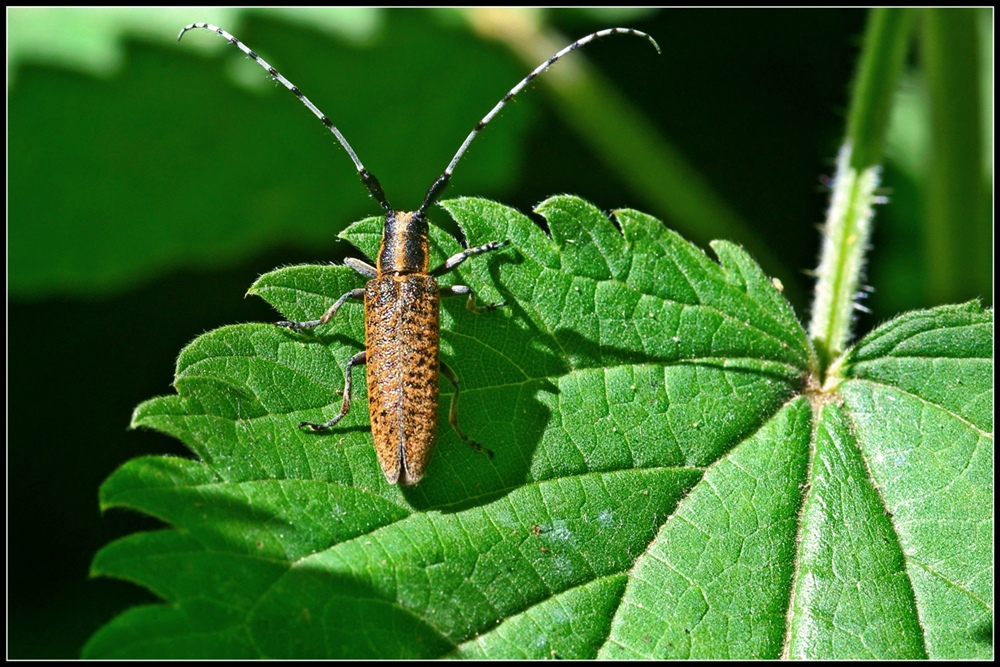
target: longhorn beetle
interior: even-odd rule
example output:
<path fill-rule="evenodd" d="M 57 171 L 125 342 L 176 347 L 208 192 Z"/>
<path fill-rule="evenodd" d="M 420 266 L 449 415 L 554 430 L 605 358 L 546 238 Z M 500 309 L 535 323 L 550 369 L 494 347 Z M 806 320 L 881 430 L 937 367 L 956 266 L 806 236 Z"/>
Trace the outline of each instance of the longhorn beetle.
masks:
<path fill-rule="evenodd" d="M 470 446 L 493 457 L 491 451 L 467 436 L 457 424 L 458 377 L 439 357 L 439 297 L 467 296 L 466 307 L 475 314 L 496 308 L 505 302 L 476 307 L 473 289 L 462 285 L 439 287 L 435 279 L 458 266 L 468 258 L 501 248 L 510 241 L 495 241 L 457 253 L 435 269 L 428 271 L 428 222 L 425 214 L 449 183 L 454 168 L 474 138 L 516 94 L 561 57 L 595 39 L 614 34 L 632 35 L 645 38 L 660 52 L 655 40 L 644 32 L 625 28 L 611 28 L 587 35 L 553 55 L 512 88 L 471 131 L 443 173 L 433 182 L 416 212 L 397 212 L 391 207 L 378 180 L 364 166 L 335 125 L 299 89 L 233 35 L 215 25 L 197 22 L 181 29 L 178 40 L 190 29 L 200 28 L 216 32 L 244 52 L 300 100 L 325 125 L 350 156 L 364 185 L 386 214 L 376 267 L 353 257 L 345 260 L 345 264 L 370 280 L 365 287 L 346 292 L 317 320 L 299 322 L 283 321 L 276 323 L 295 332 L 328 323 L 348 299 L 364 301 L 366 349 L 347 361 L 341 411 L 326 423 L 301 422 L 298 427 L 320 432 L 336 425 L 350 410 L 353 367 L 367 364 L 370 424 L 378 460 L 389 484 L 413 485 L 422 478 L 434 444 L 438 411 L 438 372 L 444 375 L 455 387 L 449 410 L 449 421 L 460 438 Z"/>

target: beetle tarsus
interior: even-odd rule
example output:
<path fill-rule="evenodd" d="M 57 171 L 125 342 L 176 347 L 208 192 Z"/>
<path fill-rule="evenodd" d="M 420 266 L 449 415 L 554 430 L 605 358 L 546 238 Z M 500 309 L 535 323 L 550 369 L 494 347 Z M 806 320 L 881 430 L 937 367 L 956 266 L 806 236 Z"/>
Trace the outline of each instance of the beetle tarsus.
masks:
<path fill-rule="evenodd" d="M 276 326 L 286 328 L 292 331 L 300 331 L 308 328 L 312 328 L 321 324 L 321 320 L 315 320 L 313 321 L 302 322 L 288 321 L 283 321 L 275 322 Z"/>

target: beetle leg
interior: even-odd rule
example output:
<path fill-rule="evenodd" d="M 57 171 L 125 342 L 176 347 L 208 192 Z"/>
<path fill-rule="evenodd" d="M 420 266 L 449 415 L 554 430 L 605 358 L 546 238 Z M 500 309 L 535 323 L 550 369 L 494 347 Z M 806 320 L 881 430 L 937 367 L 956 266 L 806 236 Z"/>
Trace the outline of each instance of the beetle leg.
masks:
<path fill-rule="evenodd" d="M 373 278 L 377 277 L 377 269 L 373 266 L 361 260 L 352 257 L 348 257 L 344 259 L 344 264 L 364 276 L 369 278 Z"/>
<path fill-rule="evenodd" d="M 456 285 L 454 286 L 448 286 L 440 288 L 440 293 L 441 297 L 468 295 L 466 306 L 468 310 L 476 314 L 480 314 L 494 310 L 499 307 L 506 305 L 506 301 L 491 303 L 481 307 L 476 306 L 476 299 L 474 291 L 470 287 L 463 285 Z"/>
<path fill-rule="evenodd" d="M 364 301 L 364 288 L 359 288 L 350 291 L 341 296 L 328 310 L 323 316 L 316 320 L 300 322 L 286 321 L 279 321 L 275 325 L 284 327 L 294 331 L 315 327 L 327 323 L 335 314 L 347 299 L 351 298 Z"/>
<path fill-rule="evenodd" d="M 442 264 L 429 273 L 433 276 L 439 276 L 450 271 L 466 260 L 469 257 L 487 252 L 503 247 L 509 244 L 510 240 L 494 241 L 478 247 L 467 249 L 449 258 Z"/>
<path fill-rule="evenodd" d="M 463 432 L 458 425 L 457 418 L 457 408 L 458 396 L 460 392 L 459 385 L 459 381 L 455 373 L 444 361 L 440 361 L 439 366 L 441 374 L 445 376 L 454 386 L 455 390 L 451 400 L 449 412 L 449 421 L 456 433 L 464 442 L 475 450 L 486 453 L 490 458 L 494 458 L 494 453 L 489 449 L 472 439 Z"/>
<path fill-rule="evenodd" d="M 355 355 L 347 362 L 345 370 L 345 384 L 343 392 L 343 400 L 341 410 L 339 414 L 329 421 L 322 424 L 318 424 L 304 421 L 299 423 L 299 428 L 308 427 L 315 432 L 326 430 L 339 422 L 343 417 L 347 415 L 350 409 L 352 380 L 352 370 L 355 365 L 363 365 L 367 362 L 366 353 L 364 351 Z"/>

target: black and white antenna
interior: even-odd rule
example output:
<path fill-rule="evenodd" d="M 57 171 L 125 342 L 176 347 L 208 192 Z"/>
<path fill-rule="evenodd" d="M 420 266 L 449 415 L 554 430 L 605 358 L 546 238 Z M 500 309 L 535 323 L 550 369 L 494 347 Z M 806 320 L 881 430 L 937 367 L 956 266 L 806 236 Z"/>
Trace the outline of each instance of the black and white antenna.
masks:
<path fill-rule="evenodd" d="M 646 39 L 660 52 L 659 46 L 651 36 L 643 32 L 627 28 L 612 28 L 595 32 L 583 37 L 566 47 L 541 64 L 509 91 L 477 124 L 464 141 L 442 174 L 433 182 L 415 216 L 422 217 L 429 206 L 435 202 L 449 183 L 453 171 L 473 140 L 502 109 L 513 98 L 533 80 L 565 55 L 597 39 L 616 34 L 631 35 Z M 178 35 L 178 41 L 188 30 L 199 28 L 215 32 L 233 44 L 262 67 L 302 102 L 333 134 L 352 160 L 365 187 L 387 213 L 394 213 L 377 178 L 366 169 L 346 139 L 328 117 L 292 83 L 242 42 L 220 27 L 206 23 L 193 23 L 183 28 Z"/>

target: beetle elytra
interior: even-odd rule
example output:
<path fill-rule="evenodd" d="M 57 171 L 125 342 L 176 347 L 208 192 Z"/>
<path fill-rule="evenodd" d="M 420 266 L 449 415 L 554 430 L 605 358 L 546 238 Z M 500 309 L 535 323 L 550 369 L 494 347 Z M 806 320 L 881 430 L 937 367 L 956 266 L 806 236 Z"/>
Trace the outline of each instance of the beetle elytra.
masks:
<path fill-rule="evenodd" d="M 215 32 L 244 52 L 299 99 L 334 135 L 352 160 L 365 187 L 384 210 L 385 220 L 381 244 L 375 266 L 351 257 L 344 263 L 368 279 L 366 287 L 350 290 L 339 298 L 319 319 L 301 322 L 284 321 L 276 323 L 295 332 L 327 323 L 348 299 L 364 301 L 366 348 L 346 363 L 343 399 L 340 412 L 326 423 L 300 422 L 299 427 L 323 432 L 338 423 L 350 410 L 353 367 L 366 364 L 371 428 L 378 460 L 389 484 L 411 485 L 422 479 L 435 442 L 438 411 L 438 374 L 444 375 L 454 386 L 448 419 L 459 437 L 470 446 L 493 457 L 493 452 L 466 435 L 457 424 L 458 377 L 439 357 L 439 297 L 467 296 L 466 308 L 477 313 L 496 308 L 504 302 L 477 307 L 473 290 L 465 285 L 439 286 L 436 279 L 470 258 L 503 247 L 510 241 L 495 241 L 460 252 L 430 271 L 427 211 L 448 185 L 454 168 L 474 138 L 516 94 L 561 57 L 595 39 L 615 34 L 631 35 L 647 39 L 659 51 L 659 47 L 650 35 L 637 30 L 620 28 L 602 30 L 583 37 L 546 60 L 508 92 L 471 131 L 443 173 L 432 184 L 416 212 L 398 212 L 391 207 L 378 180 L 366 169 L 339 130 L 299 89 L 233 35 L 214 25 L 194 22 L 181 30 L 178 40 L 190 29 L 200 28 Z"/>

